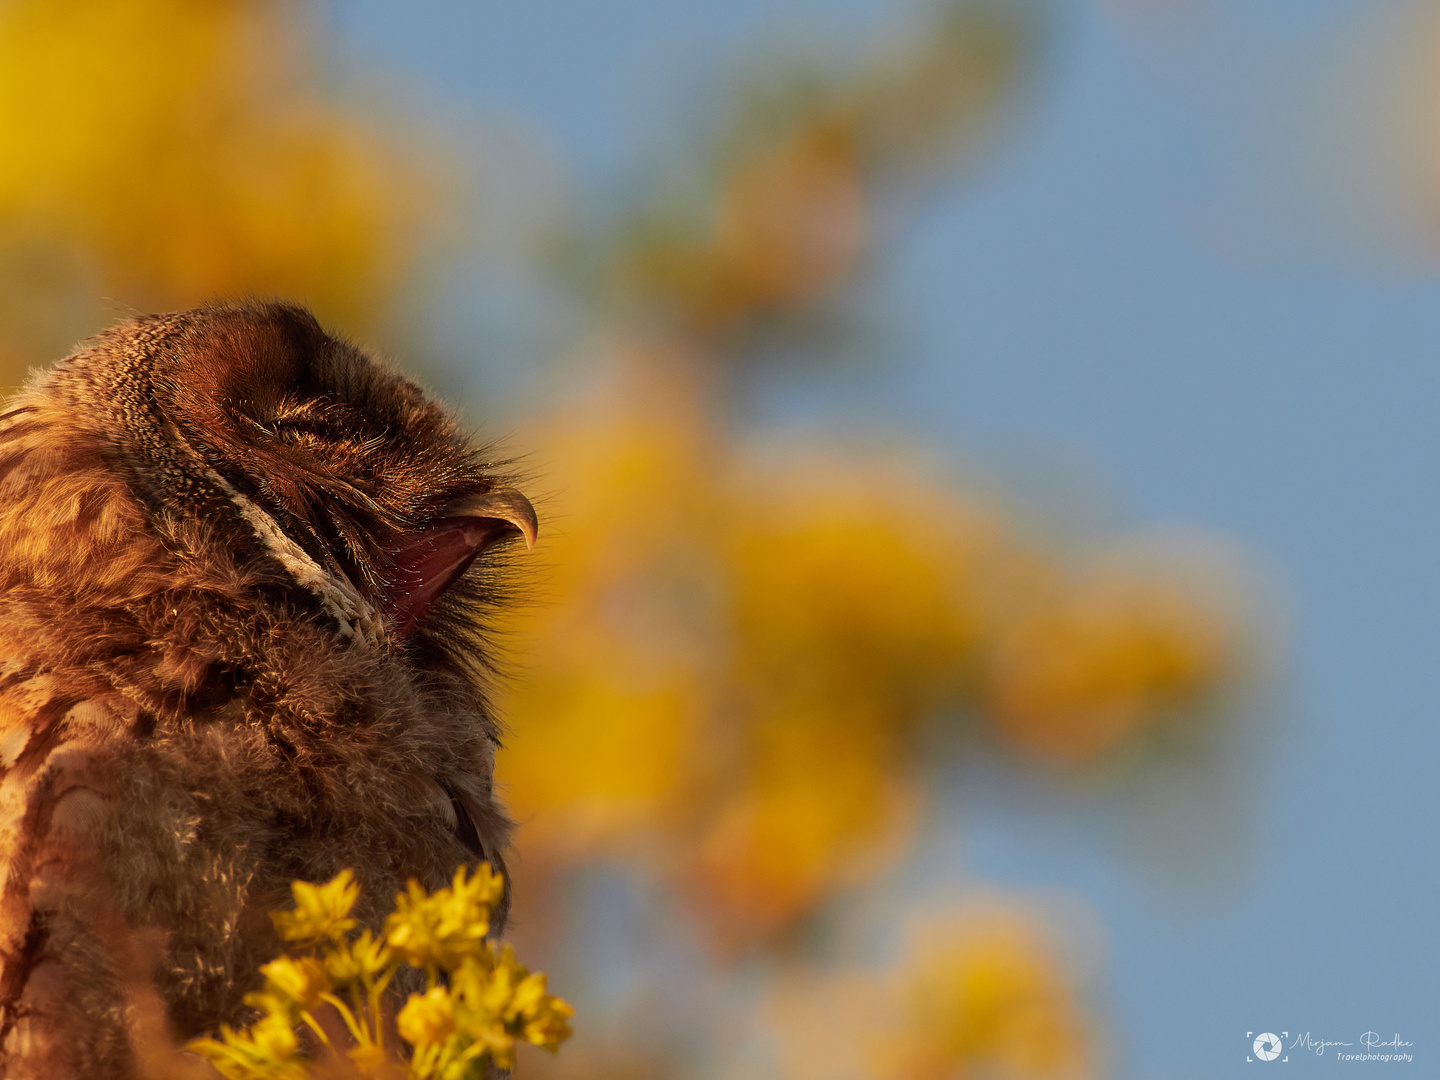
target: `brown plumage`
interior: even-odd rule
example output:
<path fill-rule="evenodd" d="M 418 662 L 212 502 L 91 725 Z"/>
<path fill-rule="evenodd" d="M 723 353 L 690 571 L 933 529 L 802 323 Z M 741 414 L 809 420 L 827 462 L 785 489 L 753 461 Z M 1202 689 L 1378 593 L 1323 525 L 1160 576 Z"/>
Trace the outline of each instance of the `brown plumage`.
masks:
<path fill-rule="evenodd" d="M 409 876 L 436 888 L 464 861 L 500 864 L 509 826 L 491 788 L 496 729 L 484 696 L 483 609 L 503 595 L 494 543 L 535 533 L 533 510 L 417 388 L 323 331 L 305 310 L 273 304 L 219 307 L 125 321 L 33 380 L 0 417 L 0 1077 L 127 1077 L 134 1073 L 133 990 L 152 984 L 164 1000 L 173 1037 L 186 1038 L 244 1018 L 243 994 L 258 987 L 257 967 L 280 951 L 266 912 L 288 904 L 291 879 L 326 880 L 348 865 L 358 872 L 365 920 L 375 923 Z"/>

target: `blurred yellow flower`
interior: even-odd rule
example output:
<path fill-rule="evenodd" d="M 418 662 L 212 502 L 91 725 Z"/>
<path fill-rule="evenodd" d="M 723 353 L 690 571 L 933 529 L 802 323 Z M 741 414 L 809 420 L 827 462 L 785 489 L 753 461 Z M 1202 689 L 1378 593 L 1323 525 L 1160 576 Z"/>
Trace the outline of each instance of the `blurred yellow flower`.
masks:
<path fill-rule="evenodd" d="M 662 191 L 653 216 L 641 215 L 614 261 L 624 298 L 678 333 L 717 350 L 711 361 L 724 363 L 723 350 L 745 339 L 745 332 L 805 315 L 853 279 L 877 238 L 874 224 L 891 186 L 903 187 L 970 150 L 994 117 L 996 100 L 1010 84 L 1023 31 L 1013 16 L 956 3 L 898 49 L 876 49 L 842 76 L 803 69 L 777 84 L 753 86 L 715 142 L 713 172 L 701 196 L 687 201 Z"/>
<path fill-rule="evenodd" d="M 1017 749 L 1077 766 L 1109 752 L 1177 706 L 1200 700 L 1224 681 L 1228 630 L 1181 586 L 1120 563 L 1112 573 L 1078 577 L 1026 540 L 1000 510 L 918 478 L 909 464 L 890 466 L 815 453 L 754 459 L 709 416 L 704 382 L 683 350 L 638 343 L 618 351 L 613 383 L 582 412 L 567 412 L 534 441 L 555 448 L 552 477 L 564 493 L 550 509 L 560 523 L 549 553 L 558 565 L 542 602 L 509 626 L 528 667 L 503 704 L 515 732 L 498 764 L 531 851 L 547 866 L 643 851 L 665 868 L 727 946 L 763 940 L 803 919 L 839 890 L 879 874 L 899 857 L 918 811 L 919 750 L 937 729 L 980 717 Z"/>
<path fill-rule="evenodd" d="M 910 952 L 891 970 L 848 969 L 820 974 L 796 969 L 780 980 L 762 1013 L 778 1044 L 778 1073 L 785 1080 L 953 1080 L 973 1076 L 1007 1080 L 1084 1080 L 1094 1075 L 1094 1054 L 1088 1023 L 1077 1003 L 1077 988 L 1056 957 L 1043 923 L 998 909 L 961 909 L 912 928 Z"/>
<path fill-rule="evenodd" d="M 277 996 L 301 1010 L 312 1008 L 331 987 L 331 980 L 325 965 L 313 957 L 290 958 L 283 957 L 264 965 L 260 969 L 266 980 L 266 992 Z"/>
<path fill-rule="evenodd" d="M 51 305 L 38 312 L 15 306 L 18 328 L 1 318 L 0 353 L 43 338 L 74 329 L 36 321 L 65 317 L 55 298 L 79 290 L 85 330 L 97 322 L 93 297 L 110 296 L 137 309 L 164 310 L 253 293 L 285 296 L 353 328 L 373 326 L 412 259 L 435 192 L 395 142 L 324 101 L 308 71 L 305 18 L 293 6 L 268 0 L 9 0 L 0 11 L 0 284 L 42 276 Z M 0 315 L 11 307 L 0 294 Z"/>
<path fill-rule="evenodd" d="M 291 912 L 274 912 L 271 917 L 277 932 L 282 940 L 308 945 L 323 940 L 338 941 L 358 924 L 350 915 L 359 894 L 359 886 L 350 870 L 344 870 L 328 883 L 320 886 L 297 880 L 291 884 L 295 907 Z"/>
<path fill-rule="evenodd" d="M 742 793 L 720 808 L 701 839 L 687 888 L 723 943 L 745 943 L 781 931 L 809 912 L 838 887 L 869 879 L 892 866 L 904 849 L 903 839 L 913 821 L 914 795 L 878 768 L 863 768 L 849 776 L 818 766 L 808 769 L 797 762 L 793 781 L 783 786 Z"/>
<path fill-rule="evenodd" d="M 390 951 L 383 938 L 374 936 L 367 928 L 356 937 L 332 942 L 328 946 L 323 957 L 326 973 L 331 982 L 338 986 L 379 982 L 383 988 L 384 972 L 392 965 Z"/>
<path fill-rule="evenodd" d="M 479 1003 L 509 1027 L 519 1022 L 522 1037 L 536 1045 L 552 1050 L 571 1033 L 567 1022 L 574 1010 L 565 1002 L 548 994 L 546 990 L 546 977 L 540 973 L 531 973 L 517 962 L 512 947 L 505 946 L 489 973 L 488 983 L 479 994 Z"/>
<path fill-rule="evenodd" d="M 1110 575 L 1081 585 L 1009 626 L 998 642 L 989 671 L 988 702 L 998 728 L 1022 750 L 1062 763 L 1080 763 L 1099 756 L 1161 716 L 1167 708 L 1193 701 L 1220 681 L 1226 667 L 1226 630 L 1204 606 L 1172 585 L 1138 578 L 1130 581 Z"/>
<path fill-rule="evenodd" d="M 428 893 L 412 878 L 405 893 L 397 895 L 395 911 L 386 919 L 385 943 L 412 966 L 430 971 L 456 969 L 464 959 L 488 953 L 489 911 L 503 894 L 503 880 L 492 871 L 488 863 L 481 863 L 467 881 L 467 867 L 457 868 L 451 888 Z"/>
<path fill-rule="evenodd" d="M 890 1047 L 881 1053 L 879 1074 L 909 1080 L 951 1077 L 985 1069 L 997 1077 L 1055 1080 L 1074 1080 L 1091 1075 L 1089 1038 L 1072 992 L 1037 927 L 1012 914 L 997 912 L 966 916 L 918 934 L 914 949 L 900 976 L 900 999 L 905 1018 Z"/>
<path fill-rule="evenodd" d="M 748 319 L 815 301 L 855 270 L 868 238 L 868 213 L 859 170 L 861 164 L 851 128 L 842 116 L 821 116 L 772 145 L 759 148 L 733 166 L 721 185 L 713 226 L 702 239 L 655 239 L 631 257 L 627 284 L 631 290 L 662 301 L 692 331 L 705 335 L 720 333 Z"/>
<path fill-rule="evenodd" d="M 397 1028 L 401 1037 L 412 1044 L 441 1042 L 454 1032 L 456 1027 L 453 1001 L 446 986 L 437 986 L 422 994 L 412 994 L 397 1016 Z"/>
<path fill-rule="evenodd" d="M 247 1029 L 236 1031 L 222 1024 L 219 1039 L 204 1039 L 191 1042 L 188 1048 L 204 1057 L 228 1080 L 311 1080 L 311 1074 L 305 1062 L 298 1057 L 299 1043 L 292 1020 L 285 1012 L 276 1010 L 268 1013 Z"/>
<path fill-rule="evenodd" d="M 510 614 L 510 636 L 525 676 L 505 689 L 504 711 L 516 734 L 497 764 L 513 811 L 527 825 L 526 841 L 552 850 L 597 851 L 640 834 L 682 802 L 708 722 L 707 710 L 722 659 L 711 652 L 719 617 L 713 555 L 717 515 L 705 417 L 688 383 L 662 375 L 635 385 L 636 398 L 603 398 L 558 419 L 547 439 L 555 466 L 546 475 L 566 493 L 547 508 L 555 523 L 545 554 L 554 568 L 538 604 Z M 637 349 L 620 358 L 648 374 L 656 360 Z"/>

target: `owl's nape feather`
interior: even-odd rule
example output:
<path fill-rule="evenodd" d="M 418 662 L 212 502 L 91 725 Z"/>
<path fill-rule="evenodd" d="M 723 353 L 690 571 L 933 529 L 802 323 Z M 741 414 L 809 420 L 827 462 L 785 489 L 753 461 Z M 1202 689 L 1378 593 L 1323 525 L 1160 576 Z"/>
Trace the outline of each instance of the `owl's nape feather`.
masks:
<path fill-rule="evenodd" d="M 223 306 L 132 320 L 110 329 L 34 381 L 0 415 L 0 1076 L 131 1076 L 130 1000 L 135 985 L 154 982 L 177 1038 L 243 1020 L 243 994 L 259 986 L 258 966 L 278 950 L 266 912 L 285 903 L 291 879 L 324 880 L 351 866 L 362 886 L 362 918 L 376 925 L 386 901 L 412 876 L 434 889 L 460 864 L 484 857 L 501 867 L 510 824 L 494 796 L 492 768 L 498 729 L 477 676 L 492 665 L 484 645 L 485 606 L 509 595 L 492 551 L 503 540 L 535 541 L 535 511 L 433 401 L 292 306 Z M 134 941 L 165 942 L 137 962 Z"/>

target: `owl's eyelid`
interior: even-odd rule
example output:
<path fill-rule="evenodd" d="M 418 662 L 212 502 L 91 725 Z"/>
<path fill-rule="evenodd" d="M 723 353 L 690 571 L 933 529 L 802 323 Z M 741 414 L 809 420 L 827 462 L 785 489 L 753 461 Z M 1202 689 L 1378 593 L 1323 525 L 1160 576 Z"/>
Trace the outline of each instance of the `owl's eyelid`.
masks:
<path fill-rule="evenodd" d="M 333 425 L 309 408 L 292 408 L 267 417 L 263 420 L 245 410 L 234 410 L 232 414 L 235 420 L 249 428 L 271 439 L 278 439 L 285 435 L 310 435 L 324 438 L 333 436 Z"/>
<path fill-rule="evenodd" d="M 252 429 L 272 439 L 278 437 L 278 433 L 273 427 L 261 422 L 246 412 L 236 412 L 235 418 Z"/>
<path fill-rule="evenodd" d="M 353 439 L 374 428 L 366 422 L 364 417 L 343 401 L 300 402 L 283 406 L 269 418 L 269 427 L 277 437 L 285 435 L 307 435 L 326 440 Z M 367 448 L 384 444 L 384 435 L 372 435 L 364 441 Z"/>
<path fill-rule="evenodd" d="M 308 439 L 326 443 L 333 443 L 345 438 L 345 432 L 337 430 L 333 422 L 314 417 L 279 418 L 271 423 L 272 438 L 280 440 L 302 441 Z"/>

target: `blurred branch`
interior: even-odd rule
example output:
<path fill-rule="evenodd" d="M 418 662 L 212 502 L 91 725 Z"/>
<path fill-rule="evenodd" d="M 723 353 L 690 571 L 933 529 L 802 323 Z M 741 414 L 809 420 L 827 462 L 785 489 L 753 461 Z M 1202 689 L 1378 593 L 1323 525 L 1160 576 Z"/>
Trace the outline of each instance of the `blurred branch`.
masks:
<path fill-rule="evenodd" d="M 707 141 L 686 151 L 683 160 L 621 223 L 592 240 L 584 261 L 611 317 L 681 338 L 713 365 L 735 364 L 769 336 L 814 335 L 836 314 L 835 303 L 884 242 L 886 208 L 943 180 L 975 155 L 1011 105 L 1033 47 L 1035 23 L 1019 5 L 950 0 L 912 31 L 845 63 L 820 64 L 793 57 L 773 61 L 764 71 L 749 75 L 732 91 Z"/>

